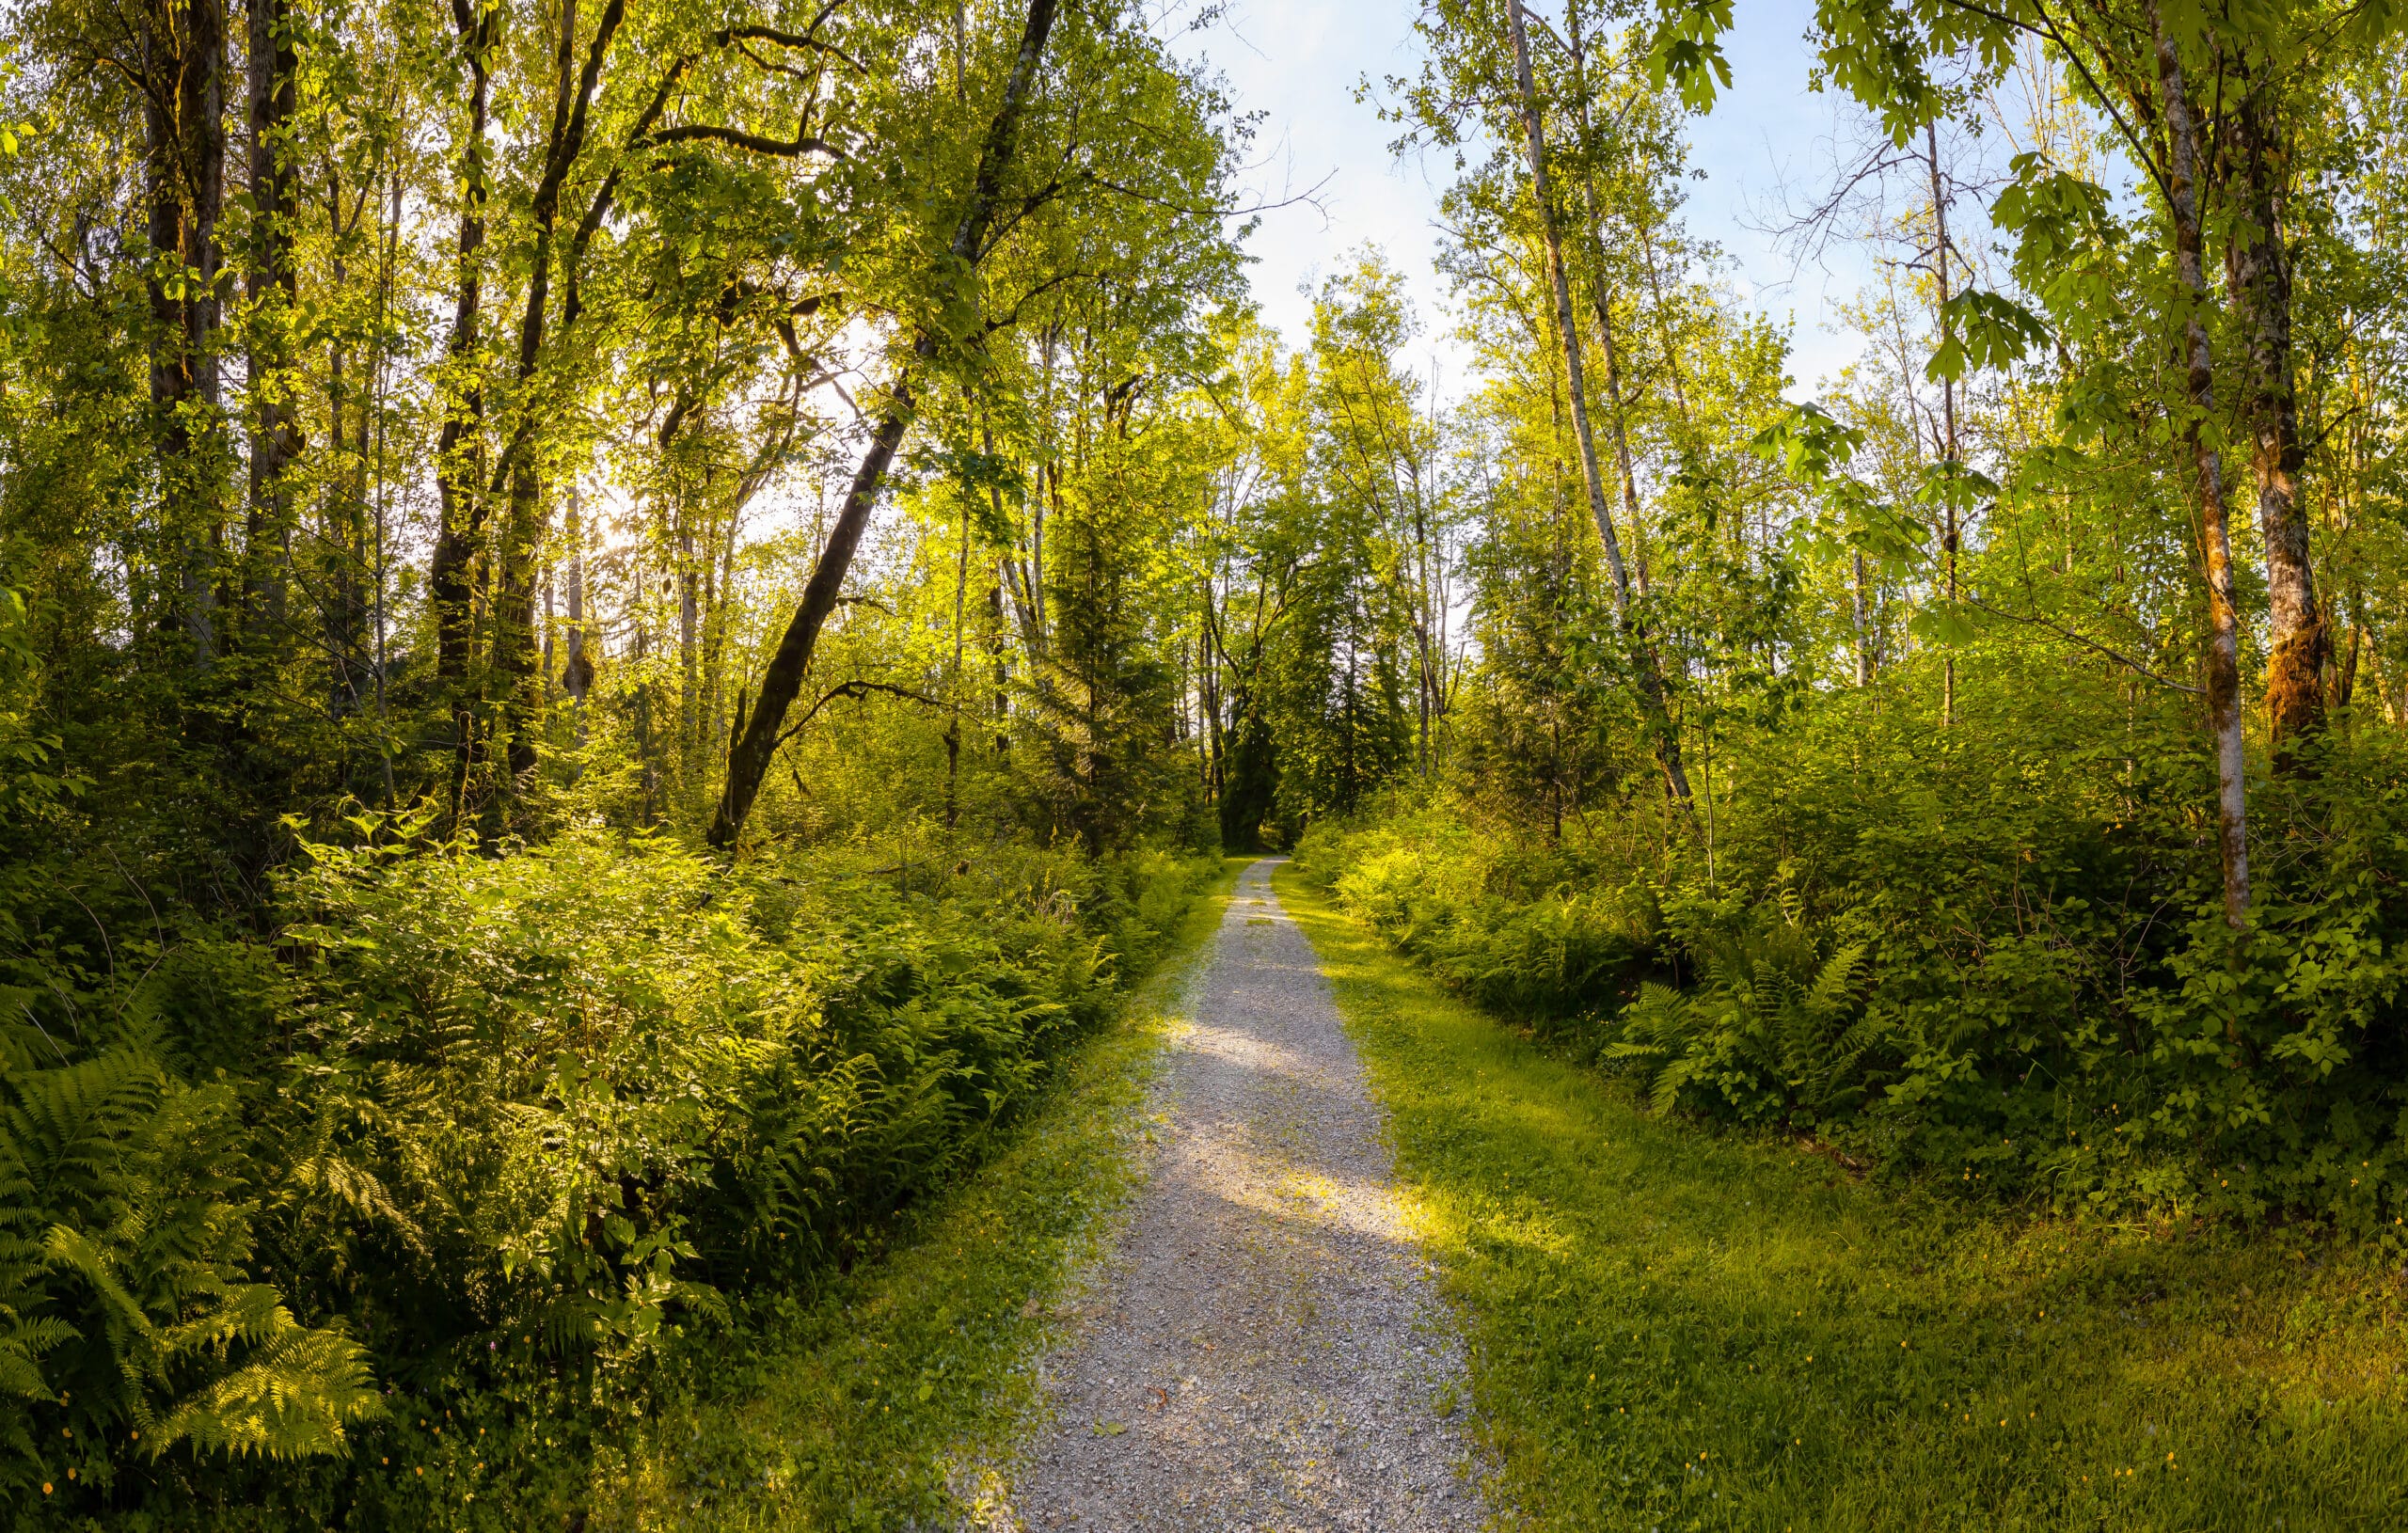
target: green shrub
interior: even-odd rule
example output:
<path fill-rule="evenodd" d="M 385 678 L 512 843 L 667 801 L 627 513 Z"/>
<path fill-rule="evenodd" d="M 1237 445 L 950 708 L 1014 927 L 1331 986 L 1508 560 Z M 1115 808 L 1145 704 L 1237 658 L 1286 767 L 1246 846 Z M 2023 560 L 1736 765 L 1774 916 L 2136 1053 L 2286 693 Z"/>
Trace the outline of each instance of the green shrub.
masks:
<path fill-rule="evenodd" d="M 360 815 L 344 845 L 308 843 L 275 892 L 285 923 L 267 939 L 178 919 L 136 939 L 90 910 L 81 936 L 54 909 L 18 903 L 0 1035 L 0 1493 L 41 1524 L 135 1515 L 156 1527 L 210 1525 L 228 1502 L 311 1523 L 399 1527 L 565 1518 L 583 1503 L 594 1446 L 700 1338 L 723 1336 L 747 1304 L 790 1298 L 871 1247 L 888 1216 L 974 1159 L 1074 1037 L 1117 1004 L 1118 973 L 1149 964 L 1216 861 L 1145 851 L 1101 862 L 1009 846 L 956 874 L 913 880 L 843 846 L 728 872 L 670 839 L 574 830 L 538 846 L 488 847 L 433 836 L 430 815 Z M 265 1474 L 245 1466 L 259 1456 L 316 1456 L 319 1468 Z"/>
<path fill-rule="evenodd" d="M 1297 864 L 1403 950 L 1485 1006 L 1558 1032 L 1632 990 L 1658 960 L 1661 922 L 1653 891 L 1641 880 L 1606 889 L 1577 887 L 1581 869 L 1566 864 L 1548 870 L 1481 841 L 1463 821 L 1439 811 L 1349 830 L 1318 824 L 1298 847 Z"/>
<path fill-rule="evenodd" d="M 1963 719 L 1944 735 L 1863 698 L 1836 700 L 1725 751 L 1710 861 L 1702 814 L 1659 842 L 1642 802 L 1553 844 L 1469 800 L 1351 830 L 1318 826 L 1297 852 L 1301 867 L 1384 936 L 1486 1006 L 1553 1035 L 1667 1107 L 1739 1124 L 1828 1136 L 1892 1170 L 2086 1209 L 2314 1213 L 2350 1229 L 2392 1231 L 2408 1212 L 2408 1032 L 2401 1028 L 2402 942 L 2408 940 L 2408 757 L 2395 731 L 2335 729 L 2314 746 L 2308 770 L 2258 785 L 2252 835 L 2258 894 L 2245 939 L 2221 923 L 2204 757 L 2184 718 L 2127 711 L 2112 695 L 2063 687 Z"/>

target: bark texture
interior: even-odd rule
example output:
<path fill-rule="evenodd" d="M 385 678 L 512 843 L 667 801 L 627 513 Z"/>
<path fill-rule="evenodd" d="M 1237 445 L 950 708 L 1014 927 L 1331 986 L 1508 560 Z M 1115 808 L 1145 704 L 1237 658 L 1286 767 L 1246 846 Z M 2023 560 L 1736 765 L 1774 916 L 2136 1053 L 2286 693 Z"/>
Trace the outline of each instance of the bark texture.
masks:
<path fill-rule="evenodd" d="M 284 475 L 302 449 L 295 404 L 291 397 L 289 324 L 296 291 L 293 227 L 295 180 L 288 137 L 297 107 L 296 57 L 285 0 L 249 0 L 247 11 L 247 73 L 248 179 L 253 206 L 246 282 L 251 335 L 249 385 L 253 410 L 246 544 L 248 594 L 253 614 L 275 619 L 283 604 L 283 568 L 289 557 L 291 498 Z"/>
<path fill-rule="evenodd" d="M 460 814 L 475 755 L 477 714 L 468 681 L 475 631 L 475 565 L 484 533 L 482 455 L 484 405 L 481 357 L 482 292 L 489 178 L 487 169 L 490 103 L 489 52 L 496 40 L 500 11 L 453 0 L 453 19 L 471 80 L 467 120 L 460 154 L 462 187 L 455 257 L 454 308 L 445 351 L 444 419 L 438 438 L 436 469 L 441 520 L 429 568 L 429 595 L 436 621 L 437 686 L 450 694 L 454 731 L 455 770 L 451 812 Z"/>
<path fill-rule="evenodd" d="M 2269 648 L 2265 687 L 2270 731 L 2278 770 L 2296 764 L 2289 747 L 2321 727 L 2324 707 L 2321 675 L 2330 655 L 2329 630 L 2322 616 L 2310 562 L 2309 527 L 2299 483 L 2305 457 L 2298 421 L 2291 317 L 2292 272 L 2285 233 L 2289 175 L 2288 157 L 2269 82 L 2244 79 L 2245 87 L 2229 121 L 2239 213 L 2226 250 L 2227 289 L 2239 310 L 2248 359 L 2248 398 L 2244 403 L 2269 588 Z"/>
<path fill-rule="evenodd" d="M 153 0 L 142 19 L 145 139 L 144 174 L 150 243 L 159 261 L 178 268 L 173 277 L 154 267 L 147 292 L 152 325 L 149 376 L 150 398 L 158 422 L 163 489 L 181 539 L 180 614 L 197 666 L 207 670 L 219 653 L 217 568 L 223 545 L 216 416 L 220 401 L 217 336 L 221 307 L 219 227 L 225 170 L 226 10 L 222 0 Z"/>

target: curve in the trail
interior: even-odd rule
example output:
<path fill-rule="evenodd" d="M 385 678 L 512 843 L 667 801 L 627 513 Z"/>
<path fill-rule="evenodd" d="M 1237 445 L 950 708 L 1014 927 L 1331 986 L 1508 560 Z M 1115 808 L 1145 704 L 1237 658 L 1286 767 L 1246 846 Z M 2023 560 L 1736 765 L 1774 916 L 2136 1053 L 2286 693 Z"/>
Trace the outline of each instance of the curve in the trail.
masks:
<path fill-rule="evenodd" d="M 1382 1118 L 1308 942 L 1271 893 L 1269 859 L 1244 872 L 1154 1095 L 1159 1155 L 1067 1344 L 1043 1366 L 1051 1418 L 1022 1461 L 1010 1501 L 1023 1528 L 1468 1530 L 1483 1522 L 1454 1409 L 1463 1397 L 1463 1355 L 1397 1197 Z"/>

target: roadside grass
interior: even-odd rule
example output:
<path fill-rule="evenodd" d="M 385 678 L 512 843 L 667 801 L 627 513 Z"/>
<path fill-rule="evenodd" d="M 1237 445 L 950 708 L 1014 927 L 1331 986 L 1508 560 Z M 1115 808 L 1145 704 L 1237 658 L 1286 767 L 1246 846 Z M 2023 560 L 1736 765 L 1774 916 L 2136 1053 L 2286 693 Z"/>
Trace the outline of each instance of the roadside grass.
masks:
<path fill-rule="evenodd" d="M 897 1226 L 884 1254 L 836 1280 L 826 1292 L 753 1329 L 750 1350 L 680 1393 L 599 1468 L 605 1487 L 588 1525 L 597 1529 L 828 1530 L 957 1525 L 1000 1489 L 991 1469 L 1040 1404 L 1033 1363 L 1051 1335 L 1047 1305 L 1090 1253 L 1106 1216 L 1133 1189 L 1143 1093 L 1153 1061 L 1247 858 L 1228 858 L 1213 886 L 1195 902 L 1163 961 L 1115 1021 L 1065 1061 L 1051 1091 L 1014 1124 L 991 1157 Z"/>
<path fill-rule="evenodd" d="M 1852 1182 L 1828 1161 L 1790 1143 L 1714 1134 L 1643 1112 L 1617 1083 L 1562 1059 L 1446 991 L 1283 866 L 1275 887 L 1316 947 L 1391 1122 L 1401 1171 L 1471 1346 L 1472 1393 L 1503 1522 L 1549 1529 L 2321 1529 L 2408 1527 L 2408 1289 L 2391 1259 L 2285 1229 L 2191 1234 L 2074 1224 Z"/>

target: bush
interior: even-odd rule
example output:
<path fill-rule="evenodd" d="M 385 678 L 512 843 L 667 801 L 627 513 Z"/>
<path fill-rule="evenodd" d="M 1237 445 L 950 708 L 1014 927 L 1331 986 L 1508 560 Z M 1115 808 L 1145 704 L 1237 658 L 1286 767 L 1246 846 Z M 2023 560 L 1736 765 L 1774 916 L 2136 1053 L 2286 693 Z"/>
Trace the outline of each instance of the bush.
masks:
<path fill-rule="evenodd" d="M 1727 752 L 1711 865 L 1695 823 L 1651 855 L 1641 835 L 1551 846 L 1465 801 L 1367 828 L 1315 830 L 1298 861 L 1357 915 L 1478 1001 L 1555 1035 L 1670 1110 L 1834 1140 L 1898 1173 L 1938 1175 L 1961 1187 L 2036 1194 L 2063 1208 L 2315 1214 L 2351 1230 L 2393 1229 L 2408 1210 L 2408 1035 L 2400 1029 L 2401 944 L 2408 937 L 2408 755 L 2395 732 L 2333 730 L 2305 771 L 2256 787 L 2257 901 L 2246 938 L 2228 932 L 2219 914 L 2206 763 L 2185 720 L 2117 714 L 2112 733 L 2084 712 L 2100 700 L 2065 689 L 1934 737 L 1919 722 L 1843 699 Z M 2074 745 L 2120 735 L 2113 752 Z"/>
<path fill-rule="evenodd" d="M 1659 958 L 1660 921 L 1653 891 L 1640 879 L 1604 889 L 1577 887 L 1583 870 L 1566 861 L 1549 869 L 1542 860 L 1508 852 L 1442 809 L 1349 831 L 1321 823 L 1299 844 L 1297 864 L 1392 941 L 1485 1006 L 1556 1032 L 1632 992 Z"/>
<path fill-rule="evenodd" d="M 340 1451 L 355 1426 L 383 1414 L 361 1348 L 340 1323 L 315 1329 L 297 1323 L 277 1288 L 246 1277 L 254 1253 L 249 1172 L 234 1094 L 223 1082 L 192 1086 L 165 1074 L 135 1022 L 79 1060 L 51 1047 L 37 1020 L 0 1034 L 0 1491 L 19 1506 L 109 1496 L 121 1462 L 149 1465 L 172 1450 L 287 1458 Z"/>
<path fill-rule="evenodd" d="M 478 1485 L 503 1520 L 579 1505 L 574 1455 L 533 1454 L 565 1482 L 495 1485 L 504 1443 L 591 1434 L 641 1401 L 681 1337 L 718 1334 L 746 1304 L 789 1296 L 863 1250 L 895 1209 L 956 1172 L 1038 1086 L 1066 1042 L 1113 1009 L 1120 970 L 1150 963 L 1214 862 L 1144 852 L 1104 863 L 1013 849 L 931 890 L 842 850 L 729 873 L 671 840 L 578 830 L 531 848 L 433 839 L 425 817 L 360 815 L 348 845 L 309 844 L 276 893 L 286 923 L 271 936 L 161 929 L 136 979 L 49 921 L 21 929 L 12 1021 L 0 1034 L 0 1488 L 45 1518 L 140 1512 L 161 1527 L 198 1522 L 228 1494 L 354 1525 L 427 1525 L 436 1497 Z M 317 1456 L 322 1470 L 259 1479 L 243 1457 Z"/>

